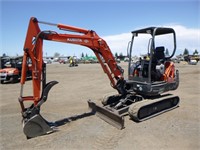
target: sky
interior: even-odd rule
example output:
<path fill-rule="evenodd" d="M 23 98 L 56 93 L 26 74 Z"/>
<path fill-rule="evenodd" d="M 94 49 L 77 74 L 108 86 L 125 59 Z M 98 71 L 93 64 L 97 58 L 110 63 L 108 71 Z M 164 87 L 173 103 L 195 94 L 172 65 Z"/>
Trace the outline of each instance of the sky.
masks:
<path fill-rule="evenodd" d="M 177 50 L 176 54 L 182 54 L 184 49 L 187 48 L 191 54 L 196 49 L 200 53 L 200 0 L 92 0 L 38 0 L 0 0 L 0 55 L 4 54 L 12 56 L 23 54 L 23 48 L 27 29 L 30 17 L 36 17 L 38 20 L 53 23 L 60 23 L 87 29 L 93 30 L 102 38 L 107 42 L 113 54 L 116 52 L 126 54 L 128 42 L 131 40 L 131 31 L 145 27 L 154 26 L 171 27 L 176 31 L 177 41 Z M 82 53 L 90 55 L 94 55 L 90 49 L 80 46 L 69 44 L 44 41 L 43 56 L 52 56 L 57 52 L 61 55 L 67 56 L 74 55 L 80 57 Z M 57 30 L 56 27 L 46 26 L 41 26 L 42 30 Z M 135 55 L 142 55 L 147 50 L 135 51 Z"/>

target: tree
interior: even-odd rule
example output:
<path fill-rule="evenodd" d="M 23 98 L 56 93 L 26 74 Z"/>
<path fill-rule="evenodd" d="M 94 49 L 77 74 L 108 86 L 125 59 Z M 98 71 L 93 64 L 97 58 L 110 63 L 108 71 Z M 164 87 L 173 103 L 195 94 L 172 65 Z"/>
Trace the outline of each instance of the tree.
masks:
<path fill-rule="evenodd" d="M 193 54 L 194 55 L 198 55 L 198 52 L 196 48 Z"/>
<path fill-rule="evenodd" d="M 118 57 L 118 53 L 116 51 L 115 56 L 117 59 Z"/>
<path fill-rule="evenodd" d="M 169 56 L 169 51 L 170 50 L 166 49 L 165 54 L 167 56 Z"/>
<path fill-rule="evenodd" d="M 81 56 L 82 59 L 84 57 L 84 53 L 82 53 Z"/>
<path fill-rule="evenodd" d="M 188 49 L 185 48 L 183 55 L 189 55 L 189 53 Z"/>
<path fill-rule="evenodd" d="M 55 53 L 54 54 L 54 58 L 56 58 L 60 56 L 61 55 L 57 52 Z"/>
<path fill-rule="evenodd" d="M 120 60 L 124 60 L 124 57 L 122 52 L 121 52 L 118 57 Z"/>
<path fill-rule="evenodd" d="M 2 56 L 5 57 L 7 56 L 4 52 Z"/>

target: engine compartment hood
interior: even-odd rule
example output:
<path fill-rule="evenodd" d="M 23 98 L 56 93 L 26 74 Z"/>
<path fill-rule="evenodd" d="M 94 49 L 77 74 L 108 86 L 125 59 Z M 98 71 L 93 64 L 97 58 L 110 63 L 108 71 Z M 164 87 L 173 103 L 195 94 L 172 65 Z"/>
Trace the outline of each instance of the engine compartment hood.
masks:
<path fill-rule="evenodd" d="M 0 73 L 7 73 L 13 71 L 13 72 L 17 70 L 16 68 L 2 68 L 4 69 L 0 69 Z"/>

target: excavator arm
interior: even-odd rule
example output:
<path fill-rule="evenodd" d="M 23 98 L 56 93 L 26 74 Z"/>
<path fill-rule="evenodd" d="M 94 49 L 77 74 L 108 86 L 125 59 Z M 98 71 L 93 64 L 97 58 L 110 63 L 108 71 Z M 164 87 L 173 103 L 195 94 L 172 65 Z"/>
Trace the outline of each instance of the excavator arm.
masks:
<path fill-rule="evenodd" d="M 87 47 L 93 51 L 102 67 L 104 71 L 107 75 L 111 82 L 111 86 L 117 90 L 122 95 L 126 93 L 124 86 L 123 70 L 118 66 L 109 47 L 105 41 L 97 35 L 95 31 L 84 29 L 66 25 L 60 24 L 56 24 L 39 21 L 35 18 L 33 16 L 30 20 L 28 28 L 25 42 L 24 47 L 24 51 L 22 71 L 22 75 L 20 83 L 21 83 L 21 91 L 19 99 L 20 104 L 22 111 L 22 115 L 24 119 L 24 131 L 28 138 L 37 136 L 45 133 L 51 129 L 45 126 L 47 121 L 42 118 L 39 113 L 40 107 L 47 99 L 49 90 L 56 84 L 59 82 L 53 81 L 46 83 L 46 67 L 43 61 L 43 40 L 53 41 L 66 43 L 75 44 Z M 30 59 L 32 63 L 32 76 L 33 96 L 23 96 L 23 87 L 26 80 L 27 60 Z M 55 26 L 61 30 L 63 30 L 71 32 L 75 32 L 76 34 L 61 34 L 54 31 L 41 31 L 39 25 L 40 24 L 44 24 L 48 25 Z M 30 132 L 30 126 L 34 130 L 41 130 L 37 127 L 41 125 L 44 131 L 40 133 Z M 33 101 L 32 107 L 25 108 L 24 101 Z M 43 122 L 36 126 L 32 124 L 36 124 L 39 122 Z"/>
<path fill-rule="evenodd" d="M 116 61 L 111 52 L 109 47 L 105 41 L 97 35 L 95 31 L 69 26 L 61 24 L 55 24 L 43 22 L 38 21 L 37 19 L 32 17 L 30 20 L 24 47 L 23 65 L 22 72 L 21 85 L 25 84 L 26 76 L 26 68 L 27 70 L 26 63 L 28 58 L 30 58 L 32 63 L 32 68 L 33 96 L 28 100 L 33 100 L 36 106 L 39 100 L 40 100 L 42 75 L 44 62 L 43 61 L 43 40 L 47 40 L 59 42 L 75 44 L 84 46 L 89 48 L 93 51 L 100 63 L 104 71 L 107 75 L 111 82 L 111 86 L 116 89 L 117 89 L 120 94 L 124 92 L 121 86 L 119 86 L 119 83 L 123 83 L 123 70 L 118 66 Z M 62 30 L 65 30 L 73 32 L 79 33 L 81 34 L 60 34 L 56 32 L 52 31 L 40 31 L 39 23 L 47 24 L 49 25 L 53 25 Z M 27 98 L 23 99 L 27 101 Z"/>

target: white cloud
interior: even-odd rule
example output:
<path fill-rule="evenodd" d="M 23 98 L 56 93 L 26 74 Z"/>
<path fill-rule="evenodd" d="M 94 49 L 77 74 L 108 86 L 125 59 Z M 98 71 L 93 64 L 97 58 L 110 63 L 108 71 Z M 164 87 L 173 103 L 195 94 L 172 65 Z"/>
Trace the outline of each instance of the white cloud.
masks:
<path fill-rule="evenodd" d="M 122 52 L 124 54 L 126 54 L 127 50 L 128 43 L 131 39 L 132 35 L 131 33 L 121 33 L 123 34 L 114 35 L 106 36 L 102 37 L 107 43 L 109 46 L 113 54 L 115 54 L 117 52 L 118 54 Z"/>
<path fill-rule="evenodd" d="M 187 28 L 187 27 L 180 25 L 167 25 L 164 27 L 169 27 L 174 29 L 176 33 L 177 46 L 177 50 L 176 54 L 182 54 L 184 49 L 186 48 L 191 52 L 189 53 L 193 53 L 196 48 L 200 53 L 200 29 Z M 131 39 L 132 34 L 130 33 L 123 33 L 121 34 L 115 35 L 111 35 L 102 37 L 107 43 L 109 46 L 113 54 L 117 52 L 117 53 L 121 53 L 126 54 L 127 50 L 127 47 L 128 43 Z M 137 50 L 136 55 L 139 55 L 145 52 L 146 54 L 146 49 L 143 51 L 138 52 Z"/>
<path fill-rule="evenodd" d="M 177 25 L 173 27 L 176 32 L 177 40 L 177 49 L 180 50 L 184 50 L 186 47 L 190 52 L 191 54 L 196 48 L 199 52 L 200 50 L 200 29 L 196 29 L 188 28 L 185 27 L 180 25 Z"/>
<path fill-rule="evenodd" d="M 126 54 L 127 50 L 127 47 L 128 43 L 131 39 L 132 34 L 130 33 L 121 33 L 123 34 L 114 35 L 106 36 L 102 38 L 106 41 L 110 48 L 113 54 L 117 52 L 118 54 L 122 52 L 124 54 Z"/>

